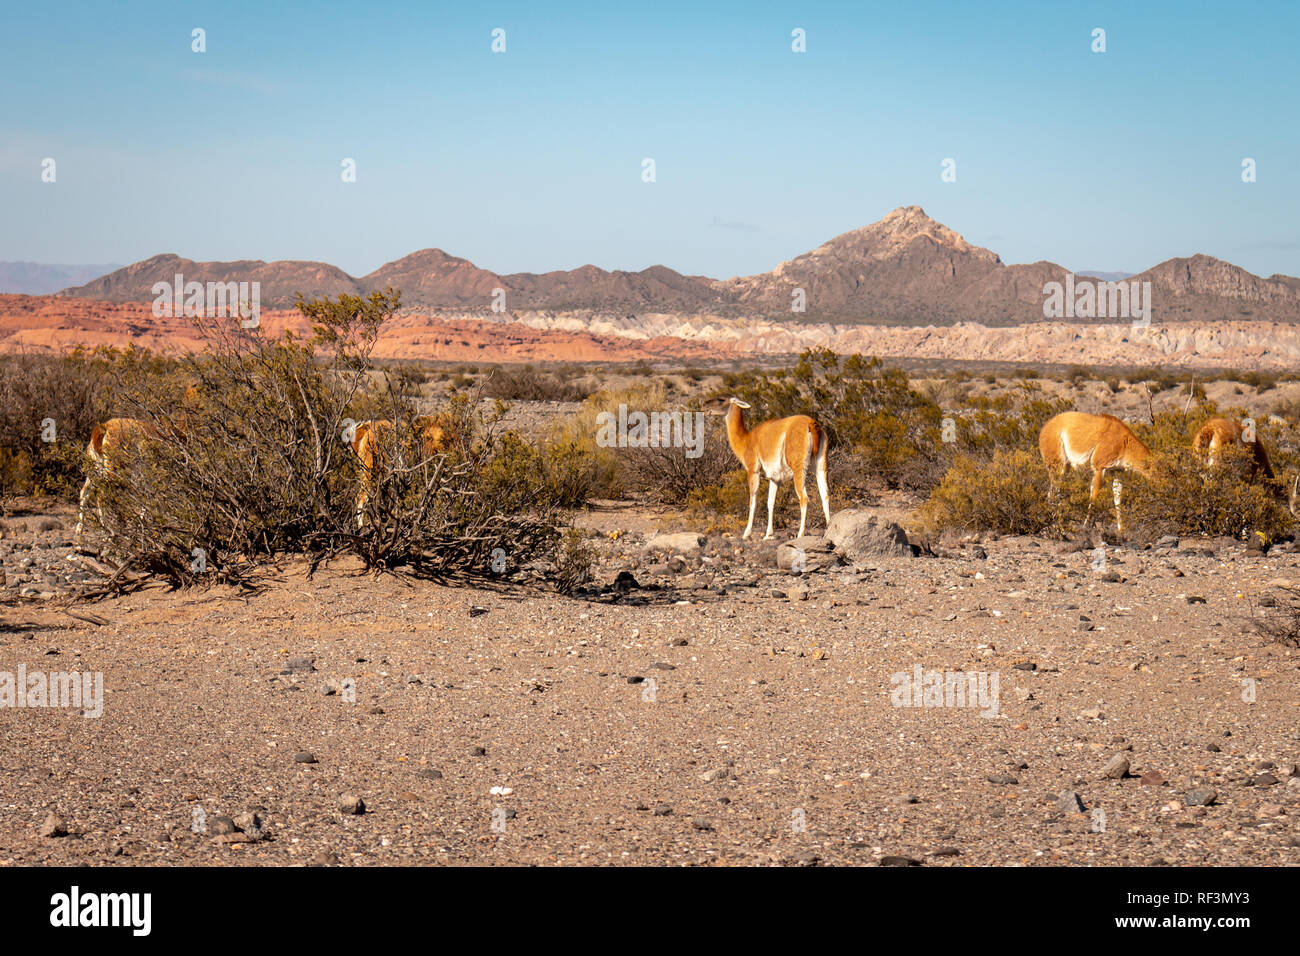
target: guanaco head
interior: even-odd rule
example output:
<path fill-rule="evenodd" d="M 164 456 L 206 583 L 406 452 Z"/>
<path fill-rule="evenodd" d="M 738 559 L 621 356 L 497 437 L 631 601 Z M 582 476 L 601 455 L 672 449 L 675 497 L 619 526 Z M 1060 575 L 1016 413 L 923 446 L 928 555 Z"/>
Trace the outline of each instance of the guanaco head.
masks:
<path fill-rule="evenodd" d="M 750 405 L 734 397 L 729 397 L 712 407 L 715 413 L 724 415 L 729 421 L 734 417 L 739 417 L 742 409 L 750 409 Z"/>

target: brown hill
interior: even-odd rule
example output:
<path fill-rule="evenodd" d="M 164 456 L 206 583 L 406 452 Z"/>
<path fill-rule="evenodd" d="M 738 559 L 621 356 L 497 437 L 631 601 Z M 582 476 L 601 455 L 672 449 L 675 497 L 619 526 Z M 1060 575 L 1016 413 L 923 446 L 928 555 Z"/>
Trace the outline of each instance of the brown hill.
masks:
<path fill-rule="evenodd" d="M 367 293 L 390 285 L 402 289 L 404 305 L 413 310 L 468 310 L 489 316 L 495 289 L 504 289 L 508 311 L 588 311 L 635 321 L 637 314 L 665 314 L 918 325 L 951 325 L 963 321 L 998 327 L 1043 321 L 1044 283 L 1063 281 L 1068 269 L 1050 262 L 1006 266 L 994 251 L 973 245 L 914 205 L 894 210 L 878 222 L 839 236 L 763 274 L 721 280 L 685 275 L 660 265 L 637 272 L 608 271 L 589 265 L 567 271 L 499 275 L 437 249 L 420 250 L 357 279 L 328 264 L 312 262 L 195 262 L 172 255 L 155 256 L 63 293 L 70 296 L 115 301 L 150 301 L 154 282 L 172 282 L 178 273 L 188 281 L 260 281 L 262 308 L 288 308 L 298 291 L 307 296 Z M 1155 321 L 1213 322 L 1234 319 L 1300 322 L 1300 279 L 1286 276 L 1261 277 L 1206 255 L 1168 260 L 1127 281 L 1151 281 Z M 795 290 L 804 290 L 806 311 L 791 312 Z"/>
<path fill-rule="evenodd" d="M 125 267 L 81 286 L 66 290 L 60 294 L 112 302 L 152 302 L 156 297 L 152 290 L 156 282 L 174 283 L 176 275 L 182 275 L 185 281 L 212 282 L 243 281 L 260 281 L 260 303 L 263 308 L 287 307 L 293 303 L 296 293 L 300 291 L 307 297 L 334 296 L 344 293 L 358 294 L 362 291 L 357 281 L 336 267 L 320 262 L 243 260 L 230 262 L 197 262 L 171 254 L 161 254 Z"/>

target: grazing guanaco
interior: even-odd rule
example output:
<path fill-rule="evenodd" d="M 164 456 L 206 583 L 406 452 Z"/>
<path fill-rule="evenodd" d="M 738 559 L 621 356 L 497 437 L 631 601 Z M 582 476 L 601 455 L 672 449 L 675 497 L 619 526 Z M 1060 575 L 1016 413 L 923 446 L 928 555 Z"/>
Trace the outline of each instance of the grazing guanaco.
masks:
<path fill-rule="evenodd" d="M 1108 470 L 1134 470 L 1145 475 L 1149 469 L 1151 452 L 1122 420 L 1110 415 L 1096 415 L 1072 411 L 1058 414 L 1045 424 L 1039 436 L 1040 452 L 1054 487 L 1071 467 L 1090 467 L 1092 472 L 1089 501 L 1088 519 Z M 1117 530 L 1122 532 L 1122 518 L 1118 488 L 1115 495 Z"/>
<path fill-rule="evenodd" d="M 355 512 L 358 528 L 364 528 L 366 523 L 366 504 L 377 482 L 380 471 L 386 466 L 387 452 L 397 440 L 393 420 L 366 420 L 355 424 L 350 447 L 361 463 L 362 474 Z M 442 417 L 421 416 L 413 419 L 412 428 L 419 441 L 420 453 L 427 458 L 446 450 L 454 437 L 452 425 Z"/>
<path fill-rule="evenodd" d="M 1263 442 L 1254 432 L 1253 426 L 1248 428 L 1240 423 L 1222 418 L 1211 418 L 1197 431 L 1193 440 L 1193 448 L 1196 453 L 1205 457 L 1207 465 L 1212 468 L 1221 461 L 1224 448 L 1234 446 L 1249 451 L 1251 458 L 1251 480 L 1262 475 L 1267 482 L 1275 482 L 1276 478 Z"/>
<path fill-rule="evenodd" d="M 138 451 L 144 442 L 184 436 L 191 411 L 197 403 L 200 395 L 198 386 L 190 384 L 186 389 L 180 412 L 174 419 L 156 422 L 127 417 L 108 419 L 94 427 L 86 449 L 89 464 L 86 469 L 87 475 L 80 492 L 76 536 L 79 544 L 84 530 L 84 512 L 92 493 L 95 480 L 111 476 L 117 467 L 128 462 Z M 96 499 L 96 511 L 103 526 L 102 504 Z"/>
<path fill-rule="evenodd" d="M 762 476 L 769 480 L 767 540 L 773 538 L 773 513 L 779 482 L 792 479 L 800 502 L 799 537 L 805 533 L 808 499 L 806 477 L 809 460 L 814 462 L 816 480 L 827 524 L 830 520 L 826 465 L 828 444 L 826 434 L 810 416 L 800 415 L 764 422 L 749 430 L 745 427 L 742 411 L 751 407 L 735 398 L 729 398 L 726 416 L 727 433 L 730 446 L 747 471 L 750 497 L 748 522 L 742 538 L 747 539 L 752 531 L 758 491 Z"/>

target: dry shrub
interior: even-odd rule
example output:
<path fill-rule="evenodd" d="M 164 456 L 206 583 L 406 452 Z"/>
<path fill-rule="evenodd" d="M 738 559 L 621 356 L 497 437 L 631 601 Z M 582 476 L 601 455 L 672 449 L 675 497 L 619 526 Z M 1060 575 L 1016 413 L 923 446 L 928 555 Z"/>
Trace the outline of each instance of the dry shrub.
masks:
<path fill-rule="evenodd" d="M 584 501 L 594 498 L 612 499 L 622 497 L 626 492 L 640 490 L 631 484 L 625 470 L 627 449 L 600 446 L 596 441 L 600 431 L 600 418 L 603 413 L 618 415 L 619 406 L 624 405 L 630 410 L 662 409 L 666 401 L 665 391 L 661 383 L 646 383 L 620 389 L 603 389 L 587 398 L 580 409 L 572 416 L 553 425 L 544 438 L 548 458 L 558 467 L 562 468 L 574 490 L 572 497 Z"/>
<path fill-rule="evenodd" d="M 91 352 L 79 350 L 68 355 L 0 355 L 0 498 L 22 494 L 74 498 L 82 481 L 81 454 L 93 426 L 116 412 L 123 381 L 142 371 L 161 379 L 173 374 L 177 363 L 155 357 L 138 348 L 124 351 L 101 349 Z"/>
<path fill-rule="evenodd" d="M 321 331 L 314 343 L 297 343 L 288 336 L 276 342 L 239 327 L 214 327 L 215 347 L 185 363 L 187 376 L 196 386 L 178 407 L 174 395 L 157 383 L 146 382 L 136 394 L 129 416 L 146 422 L 153 435 L 132 449 L 129 465 L 117 459 L 113 474 L 100 484 L 106 554 L 134 568 L 156 572 L 180 584 L 215 579 L 246 582 L 259 559 L 286 552 L 302 552 L 318 560 L 343 547 L 357 471 L 342 437 L 353 399 L 363 394 L 367 373 L 352 358 L 366 355 L 370 339 L 391 305 L 379 292 L 369 302 L 347 296 L 336 316 L 304 309 L 313 319 L 356 324 L 355 330 Z M 318 362 L 314 348 L 325 342 L 333 358 Z"/>
<path fill-rule="evenodd" d="M 560 540 L 555 560 L 554 585 L 561 594 L 572 594 L 582 586 L 593 580 L 594 551 L 585 541 L 581 532 L 575 528 L 568 528 Z"/>
<path fill-rule="evenodd" d="M 1155 457 L 1150 473 L 1142 480 L 1123 477 L 1126 528 L 1131 524 L 1136 537 L 1149 539 L 1168 534 L 1197 534 L 1246 538 L 1255 535 L 1270 543 L 1293 534 L 1295 523 L 1279 484 L 1249 480 L 1250 455 L 1238 447 L 1223 449 L 1220 462 L 1208 469 L 1188 448 L 1170 449 Z"/>
<path fill-rule="evenodd" d="M 380 326 L 399 305 L 399 296 L 390 290 L 363 299 L 351 296 L 297 303 L 314 324 L 312 341 L 270 340 L 241 328 L 215 327 L 213 349 L 186 362 L 185 372 L 196 387 L 181 404 L 156 384 L 141 391 L 136 414 L 150 429 L 130 459 L 96 482 L 104 516 L 100 533 L 105 552 L 125 566 L 156 572 L 179 584 L 218 580 L 251 584 L 268 559 L 286 552 L 307 554 L 313 565 L 344 550 L 359 554 L 370 569 L 403 568 L 420 575 L 493 574 L 495 550 L 505 553 L 506 574 L 543 573 L 556 567 L 564 522 L 540 449 L 511 432 L 497 434 L 498 417 L 484 423 L 471 397 L 460 397 L 442 415 L 452 440 L 432 455 L 414 438 L 414 389 L 388 377 L 373 382 L 368 360 Z M 380 417 L 397 423 L 371 483 L 364 528 L 358 529 L 354 510 L 363 475 L 347 441 L 350 423 Z"/>
<path fill-rule="evenodd" d="M 693 494 L 721 486 L 731 472 L 735 471 L 738 463 L 728 443 L 724 419 L 717 414 L 701 413 L 702 437 L 697 431 L 694 436 L 700 455 L 690 458 L 685 447 L 652 447 L 619 449 L 625 487 L 645 494 L 650 500 L 660 503 L 682 503 Z M 683 416 L 696 415 L 697 409 L 678 409 Z"/>
<path fill-rule="evenodd" d="M 1285 591 L 1278 594 L 1267 594 L 1262 596 L 1257 603 L 1252 605 L 1252 614 L 1249 622 L 1257 634 L 1270 643 L 1278 643 L 1288 647 L 1300 647 L 1300 596 L 1292 591 Z"/>
<path fill-rule="evenodd" d="M 1083 516 L 1086 505 L 1086 490 L 1080 499 L 1078 482 L 1066 482 L 1056 497 L 1049 499 L 1050 488 L 1047 473 L 1036 452 L 998 449 L 989 461 L 962 454 L 954 459 L 952 466 L 917 514 L 923 530 L 991 531 L 1008 534 L 1039 534 L 1070 526 Z"/>
<path fill-rule="evenodd" d="M 491 374 L 483 383 L 483 392 L 486 396 L 506 400 L 537 401 L 581 401 L 592 395 L 592 389 L 583 381 L 584 371 L 579 367 L 563 367 L 552 369 L 538 369 L 531 365 L 514 367 L 500 367 L 493 370 Z"/>
<path fill-rule="evenodd" d="M 858 355 L 842 356 L 822 347 L 805 351 L 793 368 L 727 374 L 716 398 L 735 396 L 753 406 L 746 416 L 749 427 L 765 420 L 806 413 L 814 417 L 830 437 L 828 468 L 834 486 L 851 495 L 862 495 L 881 482 L 889 487 L 920 488 L 932 486 L 944 469 L 935 467 L 946 455 L 941 438 L 941 411 L 936 403 L 911 387 L 905 371 L 885 367 L 879 358 Z"/>
<path fill-rule="evenodd" d="M 498 555 L 506 573 L 514 574 L 546 554 L 557 560 L 564 519 L 545 470 L 542 451 L 514 432 L 496 433 L 494 420 L 483 422 L 469 399 L 463 398 L 446 414 L 454 438 L 445 449 L 427 455 L 410 429 L 394 441 L 407 447 L 392 449 L 367 511 L 367 526 L 358 537 L 358 551 L 372 567 L 404 566 L 424 576 L 447 576 L 459 573 L 486 575 L 493 573 L 494 554 Z"/>

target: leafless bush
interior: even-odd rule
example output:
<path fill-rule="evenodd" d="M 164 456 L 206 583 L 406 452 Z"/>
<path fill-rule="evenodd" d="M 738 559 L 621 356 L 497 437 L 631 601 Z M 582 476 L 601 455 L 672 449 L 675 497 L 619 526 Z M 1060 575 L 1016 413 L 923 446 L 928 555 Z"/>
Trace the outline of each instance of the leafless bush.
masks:
<path fill-rule="evenodd" d="M 538 369 L 530 364 L 519 367 L 503 367 L 495 369 L 482 385 L 485 396 L 507 400 L 542 401 L 582 401 L 592 394 L 593 389 L 580 380 L 581 370 L 564 368 L 548 370 Z"/>
<path fill-rule="evenodd" d="M 1270 594 L 1262 596 L 1252 609 L 1250 624 L 1256 632 L 1269 643 L 1278 643 L 1288 647 L 1300 647 L 1300 596 L 1293 591 L 1286 591 L 1280 596 Z"/>
<path fill-rule="evenodd" d="M 724 420 L 720 415 L 704 414 L 701 454 L 690 458 L 685 447 L 640 447 L 619 449 L 625 488 L 644 493 L 653 501 L 664 503 L 682 503 L 690 494 L 705 488 L 719 485 L 740 465 L 728 445 Z M 695 411 L 685 410 L 682 415 L 693 415 Z"/>

